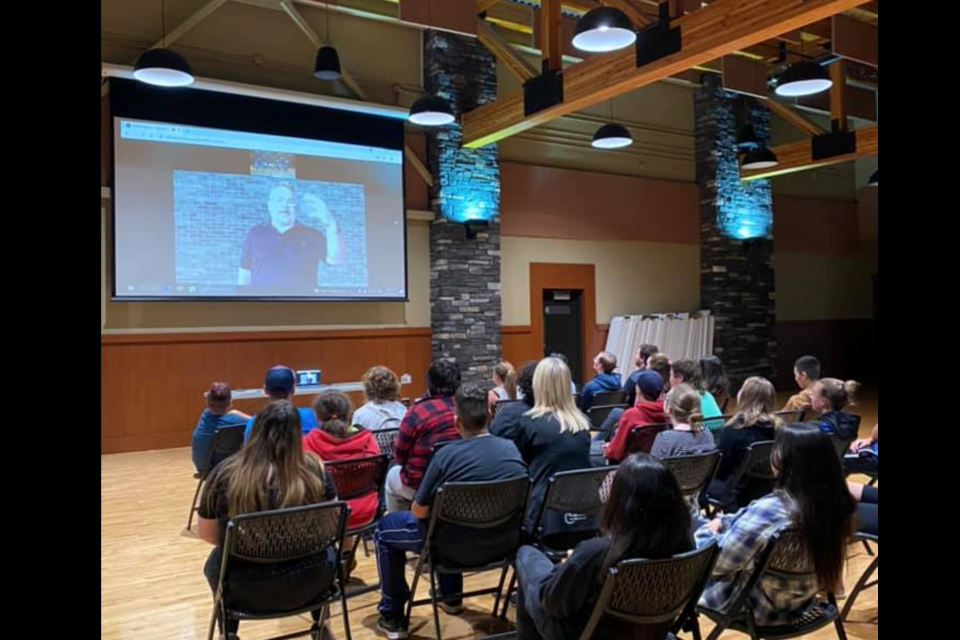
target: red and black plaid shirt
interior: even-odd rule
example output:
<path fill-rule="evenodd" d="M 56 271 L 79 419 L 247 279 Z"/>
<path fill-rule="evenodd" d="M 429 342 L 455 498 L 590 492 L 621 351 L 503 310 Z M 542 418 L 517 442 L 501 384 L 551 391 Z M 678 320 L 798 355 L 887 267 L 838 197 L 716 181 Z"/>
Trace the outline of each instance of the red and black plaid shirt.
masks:
<path fill-rule="evenodd" d="M 459 439 L 455 421 L 455 399 L 450 397 L 424 399 L 413 405 L 402 422 L 396 443 L 395 457 L 398 464 L 402 466 L 401 479 L 404 485 L 412 489 L 419 488 L 432 457 L 434 448 L 439 443 Z"/>

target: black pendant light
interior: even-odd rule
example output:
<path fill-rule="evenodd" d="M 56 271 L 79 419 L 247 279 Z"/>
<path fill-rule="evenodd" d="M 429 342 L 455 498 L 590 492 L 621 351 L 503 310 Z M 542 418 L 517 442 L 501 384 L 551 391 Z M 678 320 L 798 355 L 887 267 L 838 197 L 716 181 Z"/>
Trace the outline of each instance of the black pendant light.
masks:
<path fill-rule="evenodd" d="M 779 159 L 773 151 L 766 147 L 762 147 L 749 152 L 744 156 L 741 167 L 745 171 L 754 171 L 772 169 L 779 165 Z"/>
<path fill-rule="evenodd" d="M 619 124 L 612 122 L 614 119 L 614 104 L 612 100 L 610 103 L 610 118 L 611 122 L 601 127 L 596 133 L 591 143 L 594 148 L 604 150 L 610 150 L 626 148 L 632 145 L 634 141 L 631 134 L 627 128 Z"/>
<path fill-rule="evenodd" d="M 325 45 L 319 49 L 316 59 L 315 70 L 314 74 L 317 79 L 325 81 L 336 81 L 342 79 L 342 71 L 340 59 L 338 52 L 333 46 Z"/>
<path fill-rule="evenodd" d="M 414 104 L 411 108 L 409 119 L 411 123 L 426 127 L 436 127 L 449 125 L 455 122 L 456 118 L 451 105 L 441 97 L 431 94 L 423 94 Z"/>
<path fill-rule="evenodd" d="M 187 87 L 195 82 L 195 77 L 189 64 L 183 56 L 166 48 L 166 7 L 165 0 L 162 5 L 163 35 L 160 48 L 149 50 L 140 56 L 135 65 L 134 76 L 139 81 L 155 86 L 167 88 Z"/>
<path fill-rule="evenodd" d="M 631 46 L 636 42 L 637 32 L 629 17 L 617 8 L 602 6 L 589 11 L 578 21 L 572 42 L 577 49 L 592 53 L 603 53 L 615 51 Z"/>
<path fill-rule="evenodd" d="M 595 148 L 605 150 L 619 149 L 631 146 L 634 142 L 630 133 L 624 126 L 614 123 L 603 125 L 598 131 L 593 138 L 592 145 Z"/>
<path fill-rule="evenodd" d="M 819 63 L 812 61 L 803 61 L 790 66 L 777 77 L 776 88 L 777 95 L 790 98 L 802 97 L 821 93 L 828 90 L 833 86 L 833 82 L 827 69 Z"/>
<path fill-rule="evenodd" d="M 318 50 L 315 65 L 315 70 L 314 74 L 317 79 L 324 81 L 339 81 L 342 77 L 342 68 L 339 53 L 330 43 L 330 8 L 327 4 L 326 9 L 327 33 L 327 43 Z"/>
<path fill-rule="evenodd" d="M 878 171 L 874 172 L 870 179 L 869 183 L 869 187 L 876 188 L 878 188 Z"/>

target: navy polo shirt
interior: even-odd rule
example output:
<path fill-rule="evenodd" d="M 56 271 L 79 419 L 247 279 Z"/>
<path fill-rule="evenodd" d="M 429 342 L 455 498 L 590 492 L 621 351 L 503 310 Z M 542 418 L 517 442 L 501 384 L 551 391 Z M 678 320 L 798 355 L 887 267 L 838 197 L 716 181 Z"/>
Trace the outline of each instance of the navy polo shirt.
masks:
<path fill-rule="evenodd" d="M 327 258 L 326 237 L 318 230 L 299 224 L 282 234 L 270 223 L 257 225 L 248 233 L 241 260 L 241 268 L 251 272 L 251 286 L 266 289 L 311 291 L 318 286 L 318 265 Z"/>

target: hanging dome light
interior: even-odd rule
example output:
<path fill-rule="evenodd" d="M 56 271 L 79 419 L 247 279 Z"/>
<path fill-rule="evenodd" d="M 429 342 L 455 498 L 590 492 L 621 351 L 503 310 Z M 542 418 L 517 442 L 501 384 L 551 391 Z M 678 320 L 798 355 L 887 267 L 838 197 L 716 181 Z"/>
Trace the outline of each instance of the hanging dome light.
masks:
<path fill-rule="evenodd" d="M 577 49 L 592 53 L 604 53 L 623 49 L 632 45 L 637 41 L 637 32 L 628 16 L 616 8 L 603 6 L 590 10 L 577 23 L 572 43 Z"/>
<path fill-rule="evenodd" d="M 754 171 L 771 169 L 779 165 L 779 160 L 775 153 L 768 148 L 760 148 L 749 152 L 745 156 L 742 163 L 741 168 L 748 171 Z"/>
<path fill-rule="evenodd" d="M 597 131 L 593 139 L 592 144 L 594 148 L 606 150 L 619 149 L 627 147 L 633 144 L 633 138 L 629 131 L 622 125 L 610 123 L 603 126 Z"/>
<path fill-rule="evenodd" d="M 426 127 L 436 127 L 449 125 L 457 120 L 450 104 L 444 99 L 432 94 L 424 94 L 415 102 L 410 111 L 409 119 L 411 123 Z"/>
<path fill-rule="evenodd" d="M 325 81 L 336 81 L 342 79 L 342 69 L 339 55 L 337 50 L 333 46 L 325 45 L 318 50 L 315 66 L 315 77 L 320 80 Z"/>
<path fill-rule="evenodd" d="M 790 66 L 782 72 L 777 80 L 776 92 L 779 96 L 792 98 L 801 97 L 817 94 L 828 90 L 833 86 L 833 82 L 827 69 L 822 65 L 812 61 L 804 61 Z"/>
<path fill-rule="evenodd" d="M 183 56 L 169 49 L 158 48 L 149 50 L 140 56 L 135 65 L 134 76 L 139 81 L 155 86 L 167 88 L 173 88 L 191 86 L 195 81 L 195 77 L 189 64 Z"/>

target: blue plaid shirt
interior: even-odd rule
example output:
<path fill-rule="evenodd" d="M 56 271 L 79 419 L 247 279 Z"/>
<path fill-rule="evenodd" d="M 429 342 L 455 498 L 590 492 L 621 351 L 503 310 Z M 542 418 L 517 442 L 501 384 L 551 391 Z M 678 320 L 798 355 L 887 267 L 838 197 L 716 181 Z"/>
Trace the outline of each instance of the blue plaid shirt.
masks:
<path fill-rule="evenodd" d="M 718 542 L 721 552 L 713 574 L 701 600 L 702 607 L 727 614 L 754 571 L 757 558 L 774 534 L 792 524 L 795 506 L 792 500 L 780 491 L 751 504 L 739 513 L 722 517 L 722 529 L 720 535 L 714 535 L 706 524 L 696 534 L 697 547 L 701 548 L 713 540 Z M 814 602 L 820 588 L 816 578 L 783 579 L 767 575 L 762 579 L 749 597 L 758 625 L 763 626 L 778 626 L 792 623 L 802 616 Z"/>

